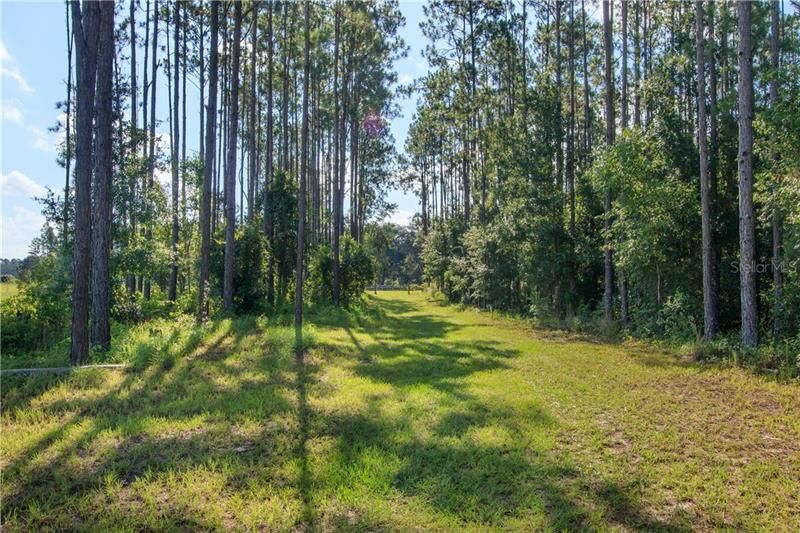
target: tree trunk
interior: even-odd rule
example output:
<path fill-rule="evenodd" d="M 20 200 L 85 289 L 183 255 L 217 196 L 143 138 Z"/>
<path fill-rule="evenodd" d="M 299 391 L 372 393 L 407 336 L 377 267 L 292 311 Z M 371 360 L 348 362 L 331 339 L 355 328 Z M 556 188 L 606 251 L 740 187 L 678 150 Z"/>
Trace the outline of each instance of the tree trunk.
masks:
<path fill-rule="evenodd" d="M 586 24 L 587 14 L 585 7 L 585 1 L 581 0 L 582 20 L 583 73 L 583 79 L 584 93 L 583 97 L 584 117 L 584 144 L 585 154 L 584 169 L 590 165 L 592 147 L 591 124 L 590 92 L 588 70 L 588 55 L 587 32 Z"/>
<path fill-rule="evenodd" d="M 774 196 L 774 188 L 777 184 L 781 156 L 777 149 L 778 143 L 775 125 L 772 129 L 773 163 L 773 173 L 772 182 L 773 194 L 772 217 L 772 262 L 774 301 L 773 334 L 775 340 L 781 339 L 782 331 L 783 307 L 783 267 L 782 263 L 783 233 L 783 222 L 780 207 Z M 772 74 L 769 85 L 770 101 L 773 110 L 779 105 L 779 89 L 778 85 L 779 61 L 779 36 L 780 6 L 778 0 L 771 0 L 770 55 Z"/>
<path fill-rule="evenodd" d="M 229 128 L 226 181 L 225 185 L 226 199 L 225 215 L 226 221 L 224 264 L 223 297 L 223 311 L 230 314 L 233 310 L 233 275 L 234 263 L 236 199 L 235 191 L 236 173 L 236 156 L 239 110 L 239 81 L 242 13 L 242 6 L 240 2 L 236 2 L 234 8 L 234 26 L 231 79 Z"/>
<path fill-rule="evenodd" d="M 310 47 L 309 0 L 304 0 L 304 63 L 303 86 L 303 104 L 302 143 L 301 149 L 299 206 L 296 259 L 295 286 L 295 327 L 299 329 L 302 325 L 303 299 L 303 265 L 306 201 L 306 186 L 308 179 L 308 148 L 309 126 L 308 99 L 310 67 L 309 53 Z M 302 348 L 298 345 L 298 355 L 302 356 Z"/>
<path fill-rule="evenodd" d="M 168 290 L 168 299 L 173 302 L 176 298 L 178 271 L 178 252 L 177 248 L 179 228 L 179 162 L 180 128 L 178 118 L 180 81 L 180 69 L 179 65 L 180 51 L 180 4 L 175 4 L 174 9 L 174 65 L 173 122 L 172 155 L 171 160 L 172 179 L 171 188 L 172 198 L 171 255 L 170 276 Z"/>
<path fill-rule="evenodd" d="M 574 8 L 575 0 L 570 0 L 570 22 L 569 39 L 568 64 L 570 79 L 569 101 L 570 115 L 569 121 L 567 170 L 568 176 L 569 216 L 569 230 L 570 234 L 574 239 L 575 233 L 575 198 L 575 167 L 576 163 L 575 150 L 576 106 L 576 98 L 575 55 L 575 19 Z M 571 280 L 571 297 L 574 287 L 574 274 Z"/>
<path fill-rule="evenodd" d="M 555 28 L 556 50 L 555 65 L 557 102 L 556 103 L 556 184 L 558 192 L 559 204 L 559 213 L 563 207 L 564 177 L 564 154 L 563 143 L 564 139 L 563 126 L 562 95 L 562 56 L 561 52 L 562 32 L 561 26 L 562 16 L 562 0 L 555 0 Z"/>
<path fill-rule="evenodd" d="M 713 203 L 711 192 L 708 169 L 708 151 L 706 133 L 705 72 L 703 2 L 698 0 L 695 4 L 696 34 L 696 46 L 698 129 L 698 141 L 700 164 L 702 236 L 703 290 L 704 320 L 704 337 L 708 342 L 715 339 L 717 327 L 717 315 L 715 306 L 713 264 L 714 260 L 713 213 Z"/>
<path fill-rule="evenodd" d="M 218 69 L 218 42 L 219 16 L 219 2 L 211 1 L 211 41 L 209 75 L 209 90 L 207 114 L 207 121 L 205 133 L 205 152 L 204 169 L 200 212 L 201 236 L 201 257 L 198 308 L 198 318 L 202 323 L 208 316 L 208 284 L 210 265 L 210 249 L 211 231 L 210 224 L 212 176 L 214 167 L 216 148 Z"/>
<path fill-rule="evenodd" d="M 634 114 L 633 123 L 634 127 L 639 127 L 641 123 L 641 96 L 640 78 L 641 56 L 641 36 L 640 32 L 641 6 L 640 2 L 637 0 L 635 4 L 634 31 Z"/>
<path fill-rule="evenodd" d="M 256 49 L 257 39 L 257 27 L 258 3 L 253 3 L 252 7 L 251 36 L 251 45 L 250 98 L 248 136 L 248 144 L 249 166 L 248 171 L 249 177 L 248 200 L 248 222 L 253 220 L 256 193 L 257 173 L 256 136 L 256 83 L 257 61 Z"/>
<path fill-rule="evenodd" d="M 264 217 L 265 231 L 269 244 L 269 251 L 267 281 L 267 300 L 270 305 L 274 305 L 274 264 L 275 250 L 273 222 L 271 208 L 270 188 L 273 180 L 274 141 L 273 132 L 274 125 L 273 116 L 273 69 L 274 47 L 273 20 L 274 2 L 268 2 L 268 73 L 267 118 L 267 151 L 266 166 L 267 180 L 264 207 Z"/>
<path fill-rule="evenodd" d="M 67 39 L 68 72 L 67 83 L 66 118 L 65 144 L 66 148 L 65 167 L 65 180 L 62 235 L 62 242 L 65 247 L 68 241 L 69 223 L 69 207 L 70 187 L 72 155 L 71 132 L 72 99 L 73 85 L 72 81 L 73 77 L 72 56 L 73 58 L 73 31 L 70 25 L 70 2 L 65 3 L 66 9 Z M 131 16 L 133 21 L 133 7 L 131 7 Z M 135 63 L 135 52 L 131 59 Z M 132 81 L 135 87 L 135 76 Z M 132 34 L 133 43 L 135 41 Z"/>
<path fill-rule="evenodd" d="M 283 68 L 282 75 L 282 93 L 281 97 L 282 125 L 281 129 L 282 139 L 282 170 L 288 176 L 290 167 L 289 154 L 289 122 L 288 118 L 289 114 L 289 107 L 288 103 L 289 97 L 289 34 L 288 19 L 290 6 L 290 2 L 285 2 L 283 7 L 282 34 L 283 32 L 282 61 Z"/>
<path fill-rule="evenodd" d="M 156 151 L 155 144 L 156 104 L 156 95 L 158 64 L 157 58 L 158 42 L 158 17 L 159 13 L 158 0 L 154 0 L 153 33 L 151 65 L 152 77 L 151 81 L 150 102 L 150 116 L 149 147 L 148 162 L 149 174 L 147 180 L 147 189 L 152 188 L 154 184 L 155 162 Z M 149 216 L 147 221 L 148 225 L 146 233 L 146 239 L 149 244 L 152 240 L 152 226 L 153 206 L 148 203 L 147 210 Z M 144 280 L 143 295 L 146 300 L 149 300 L 151 296 L 151 281 L 149 277 Z"/>
<path fill-rule="evenodd" d="M 624 131 L 628 126 L 628 108 L 629 104 L 628 93 L 628 25 L 627 2 L 623 1 L 621 4 L 621 18 L 622 40 L 621 54 L 622 58 L 621 73 L 621 129 Z M 619 274 L 620 308 L 620 318 L 623 327 L 627 327 L 629 320 L 629 302 L 628 279 L 626 272 L 621 270 Z M 620 240 L 624 241 L 625 237 L 623 233 Z"/>
<path fill-rule="evenodd" d="M 739 63 L 738 98 L 739 118 L 739 144 L 738 153 L 739 197 L 740 284 L 741 328 L 741 342 L 744 347 L 755 347 L 758 343 L 758 322 L 755 268 L 755 221 L 753 201 L 753 161 L 752 157 L 753 141 L 753 96 L 751 18 L 751 2 L 744 0 L 738 0 L 737 5 L 739 32 L 738 57 Z"/>
<path fill-rule="evenodd" d="M 613 98 L 614 89 L 613 82 L 613 67 L 612 24 L 609 11 L 609 0 L 602 0 L 604 35 L 605 63 L 605 103 L 606 125 L 606 145 L 611 146 L 614 142 L 615 132 Z M 604 247 L 604 310 L 605 320 L 610 323 L 613 319 L 613 283 L 614 279 L 612 246 L 609 234 L 611 227 L 611 191 L 607 190 L 605 195 L 604 210 L 604 228 L 606 233 Z"/>
<path fill-rule="evenodd" d="M 136 8 L 136 4 L 135 0 L 131 0 L 129 16 L 130 29 L 131 51 L 130 59 L 131 79 L 130 89 L 131 97 L 131 110 L 130 114 L 131 132 L 132 135 L 138 135 L 137 129 L 138 109 L 137 62 L 136 64 L 136 20 L 135 16 Z M 136 221 L 134 211 L 136 202 L 137 172 L 132 172 L 130 178 L 128 193 L 129 194 L 128 205 L 129 229 L 130 231 L 128 245 L 132 245 L 136 230 Z M 131 272 L 126 275 L 126 290 L 128 298 L 132 298 L 135 288 L 135 275 Z M 134 142 L 133 147 L 134 156 L 138 151 Z"/>
<path fill-rule="evenodd" d="M 94 197 L 92 213 L 92 322 L 92 345 L 106 350 L 110 349 L 111 333 L 110 327 L 111 285 L 109 264 L 112 234 L 112 144 L 113 108 L 114 14 L 114 3 L 102 1 L 99 5 L 99 23 L 97 69 L 95 101 L 96 124 L 93 191 Z"/>
<path fill-rule="evenodd" d="M 92 137 L 99 26 L 99 4 L 85 2 L 82 8 L 78 0 L 71 3 L 73 33 L 76 49 L 76 75 L 77 79 L 76 126 L 75 217 L 75 233 L 74 240 L 71 342 L 71 362 L 75 365 L 82 363 L 88 355 L 89 341 L 89 294 L 90 272 L 91 220 L 92 154 Z"/>
<path fill-rule="evenodd" d="M 186 111 L 187 105 L 186 91 L 187 83 L 187 66 L 188 60 L 187 37 L 187 31 L 189 24 L 187 10 L 188 2 L 182 2 L 183 20 L 183 27 L 181 28 L 182 38 L 182 58 L 181 67 L 182 73 L 181 130 L 183 133 L 181 140 L 181 150 L 180 163 L 182 166 L 186 159 L 187 129 L 187 115 Z M 181 182 L 181 223 L 186 225 L 186 173 L 179 167 Z M 185 276 L 182 276 L 181 289 L 183 290 L 185 282 Z M 189 243 L 184 243 L 184 250 L 188 250 L 185 245 Z"/>
<path fill-rule="evenodd" d="M 715 2 L 710 2 L 710 13 L 708 21 L 709 35 L 708 43 L 711 47 L 709 55 L 709 92 L 710 152 L 708 161 L 709 175 L 709 185 L 711 200 L 711 212 L 712 236 L 717 234 L 716 208 L 718 187 L 719 148 L 718 133 L 718 104 L 716 56 L 717 48 L 715 36 L 714 22 L 716 6 Z M 719 294 L 720 278 L 719 259 L 721 255 L 720 239 L 714 238 L 711 263 L 713 287 L 712 295 L 713 299 L 712 305 L 718 318 L 719 312 Z"/>
<path fill-rule="evenodd" d="M 334 62 L 334 82 L 333 95 L 335 103 L 335 107 L 333 119 L 334 123 L 334 168 L 331 174 L 332 182 L 332 196 L 333 218 L 332 231 L 333 265 L 333 302 L 335 306 L 339 306 L 340 282 L 339 241 L 339 219 L 341 215 L 339 208 L 339 178 L 340 158 L 344 158 L 344 154 L 340 152 L 341 147 L 340 138 L 343 133 L 340 128 L 341 124 L 339 120 L 340 110 L 339 70 L 340 52 L 340 6 L 337 2 L 335 6 Z"/>

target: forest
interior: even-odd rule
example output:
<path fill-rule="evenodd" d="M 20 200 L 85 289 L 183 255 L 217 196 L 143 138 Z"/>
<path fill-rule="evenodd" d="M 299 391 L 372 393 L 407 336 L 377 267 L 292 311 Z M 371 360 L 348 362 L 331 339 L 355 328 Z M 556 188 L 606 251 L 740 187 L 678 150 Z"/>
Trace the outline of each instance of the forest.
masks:
<path fill-rule="evenodd" d="M 767 530 L 800 525 L 800 391 L 800 6 L 796 1 L 564 0 L 431 0 L 422 4 L 421 42 L 406 42 L 409 6 L 398 0 L 141 0 L 97 2 L 64 1 L 64 53 L 67 66 L 57 125 L 60 185 L 38 199 L 45 222 L 24 259 L 3 259 L 0 286 L 0 344 L 2 351 L 2 521 L 9 530 L 137 529 L 404 530 L 428 526 L 435 530 Z M 415 197 L 419 207 L 408 224 L 390 223 L 398 190 Z M 398 75 L 398 64 L 414 50 L 427 65 L 414 79 Z M 398 144 L 391 125 L 407 117 L 406 141 Z"/>

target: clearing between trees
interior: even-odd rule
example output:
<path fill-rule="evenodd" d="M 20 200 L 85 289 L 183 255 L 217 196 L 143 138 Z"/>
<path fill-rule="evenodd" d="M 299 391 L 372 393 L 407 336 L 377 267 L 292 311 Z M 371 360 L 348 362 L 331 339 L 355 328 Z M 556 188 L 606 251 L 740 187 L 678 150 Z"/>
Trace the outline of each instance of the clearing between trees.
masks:
<path fill-rule="evenodd" d="M 164 353 L 126 371 L 94 369 L 60 376 L 3 376 L 2 513 L 5 530 L 92 529 L 444 530 L 697 529 L 800 530 L 800 387 L 765 380 L 742 370 L 703 367 L 651 349 L 529 329 L 505 319 L 428 301 L 423 293 L 385 292 L 369 297 L 361 311 L 311 315 L 303 332 L 304 363 L 294 357 L 295 329 L 264 318 L 248 317 L 217 321 L 197 330 L 173 325 L 174 331 L 151 331 L 151 337 L 164 336 Z"/>

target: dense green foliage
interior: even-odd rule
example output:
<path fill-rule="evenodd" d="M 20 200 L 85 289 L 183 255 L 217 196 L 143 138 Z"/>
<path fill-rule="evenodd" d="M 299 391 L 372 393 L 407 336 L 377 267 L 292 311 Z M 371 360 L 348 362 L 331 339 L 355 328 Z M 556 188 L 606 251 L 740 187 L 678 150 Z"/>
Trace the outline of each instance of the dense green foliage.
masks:
<path fill-rule="evenodd" d="M 449 300 L 536 317 L 546 323 L 649 338 L 665 338 L 682 343 L 699 339 L 703 329 L 703 285 L 702 281 L 695 30 L 695 5 L 684 2 L 628 2 L 624 35 L 621 10 L 614 6 L 612 24 L 614 143 L 606 143 L 603 26 L 587 14 L 601 6 L 588 2 L 558 2 L 544 10 L 533 10 L 525 3 L 464 3 L 436 0 L 426 6 L 427 58 L 433 69 L 415 83 L 422 94 L 406 145 L 411 167 L 408 177 L 422 203 L 424 277 Z M 752 3 L 755 87 L 756 248 L 761 338 L 766 365 L 796 374 L 800 366 L 796 348 L 800 334 L 799 205 L 800 172 L 797 98 L 800 92 L 800 15 L 788 5 L 780 14 L 779 69 L 770 67 L 770 3 Z M 712 222 L 719 284 L 719 324 L 723 339 L 697 353 L 724 353 L 735 344 L 740 318 L 737 146 L 737 18 L 732 2 L 704 3 L 706 101 L 710 119 L 710 168 L 715 215 Z M 613 322 L 605 322 L 603 312 L 605 238 L 613 254 Z M 773 268 L 784 269 L 780 337 L 774 337 Z M 784 231 L 782 255 L 774 262 L 772 228 L 776 208 Z M 778 103 L 770 102 L 769 81 L 778 79 Z"/>
<path fill-rule="evenodd" d="M 396 182 L 397 152 L 386 122 L 396 115 L 394 62 L 407 51 L 397 31 L 404 21 L 396 2 L 312 4 L 309 10 L 308 30 L 304 30 L 304 6 L 297 2 L 247 2 L 242 11 L 235 4 L 151 1 L 117 5 L 114 36 L 112 177 L 93 169 L 90 186 L 108 178 L 111 184 L 112 223 L 109 265 L 112 318 L 118 327 L 184 313 L 213 316 L 224 309 L 226 253 L 232 255 L 231 313 L 266 313 L 280 316 L 294 300 L 299 218 L 305 222 L 303 257 L 314 260 L 314 266 L 304 263 L 302 275 L 318 303 L 331 303 L 331 253 L 338 253 L 341 263 L 341 304 L 353 304 L 373 278 L 373 262 L 364 245 L 365 227 L 394 208 L 385 198 Z M 67 101 L 58 103 L 69 119 L 56 125 L 64 135 L 57 161 L 67 169 L 68 189 L 49 192 L 40 200 L 46 223 L 32 245 L 29 259 L 3 262 L 2 269 L 19 276 L 19 293 L 2 295 L 2 352 L 13 355 L 40 354 L 56 345 L 63 351 L 72 313 L 75 247 L 76 160 L 76 98 L 88 89 L 74 85 L 81 61 L 72 50 Z M 67 32 L 74 31 L 95 5 L 90 3 L 83 11 L 67 9 Z M 219 8 L 215 56 L 211 53 L 213 7 Z M 208 218 L 202 219 L 203 189 L 206 180 L 211 191 Z M 200 291 L 202 257 L 208 257 L 209 273 Z M 305 213 L 300 213 L 301 173 L 306 182 Z M 216 108 L 210 109 L 211 77 L 216 78 Z M 237 52 L 232 45 L 236 28 L 245 29 Z M 203 227 L 210 227 L 207 256 L 203 254 Z M 333 251 L 333 234 L 343 235 L 341 249 Z M 91 322 L 97 322 L 98 305 L 91 304 Z M 301 42 L 308 36 L 308 66 Z M 303 101 L 309 104 L 308 117 L 299 113 Z M 187 113 L 200 115 L 187 124 Z M 207 131 L 217 143 L 208 144 Z M 226 243 L 231 225 L 233 240 Z"/>
<path fill-rule="evenodd" d="M 346 306 L 360 299 L 367 285 L 373 278 L 373 262 L 362 245 L 350 238 L 344 238 L 342 243 L 340 263 L 340 303 Z M 309 267 L 309 276 L 307 283 L 310 301 L 316 304 L 329 305 L 333 303 L 333 254 L 330 248 L 326 246 L 320 246 L 315 251 Z"/>

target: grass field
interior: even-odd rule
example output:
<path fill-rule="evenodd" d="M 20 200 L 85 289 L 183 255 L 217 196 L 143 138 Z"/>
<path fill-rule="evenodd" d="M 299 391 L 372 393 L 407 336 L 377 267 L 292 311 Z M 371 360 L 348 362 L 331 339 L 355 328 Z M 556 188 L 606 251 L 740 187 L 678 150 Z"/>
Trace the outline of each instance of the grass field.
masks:
<path fill-rule="evenodd" d="M 216 322 L 203 329 L 150 332 L 169 340 L 149 364 L 129 371 L 82 370 L 65 377 L 4 377 L 2 391 L 2 514 L 5 530 L 99 529 L 104 530 L 470 530 L 800 530 L 800 386 L 767 381 L 741 370 L 701 367 L 664 353 L 551 332 L 532 331 L 488 315 L 429 302 L 420 293 L 388 292 L 370 297 L 362 313 L 316 315 L 303 333 L 304 363 L 294 359 L 295 330 L 256 317 Z"/>
<path fill-rule="evenodd" d="M 18 282 L 16 280 L 0 283 L 0 303 L 5 299 L 15 295 L 19 292 L 19 287 Z"/>

